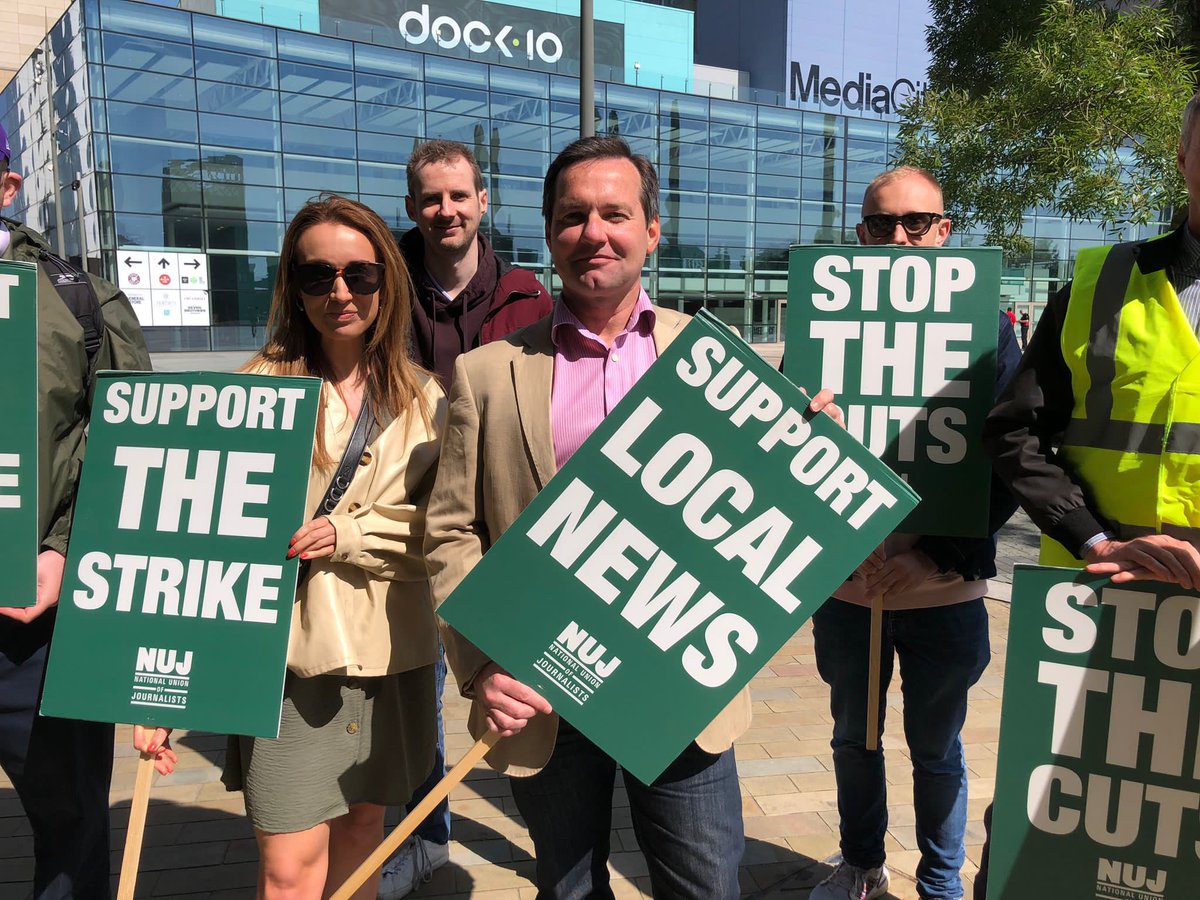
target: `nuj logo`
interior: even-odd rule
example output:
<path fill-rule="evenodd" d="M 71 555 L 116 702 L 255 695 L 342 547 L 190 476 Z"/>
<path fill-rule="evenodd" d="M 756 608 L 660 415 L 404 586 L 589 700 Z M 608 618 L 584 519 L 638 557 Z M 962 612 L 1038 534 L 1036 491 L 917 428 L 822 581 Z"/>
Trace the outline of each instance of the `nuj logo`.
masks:
<path fill-rule="evenodd" d="M 595 637 L 590 635 L 575 622 L 571 622 L 559 635 L 557 641 L 586 666 L 590 667 L 595 675 L 601 679 L 606 678 L 620 665 L 621 660 L 614 655 L 606 661 L 602 659 L 607 651 L 606 646 L 598 642 Z"/>
<path fill-rule="evenodd" d="M 182 653 L 172 649 L 163 649 L 143 647 L 139 647 L 135 669 L 136 673 L 187 676 L 190 672 L 192 665 L 193 652 L 189 650 Z"/>
<path fill-rule="evenodd" d="M 431 19 L 429 4 L 421 4 L 420 9 L 407 11 L 399 19 L 399 31 L 408 44 L 422 45 L 432 38 L 435 44 L 445 49 L 453 49 L 462 44 L 473 54 L 483 54 L 493 47 L 503 56 L 512 59 L 515 50 L 531 61 L 538 59 L 545 63 L 555 63 L 563 56 L 564 46 L 559 36 L 551 32 L 536 33 L 534 29 L 514 34 L 512 25 L 504 25 L 493 32 L 492 27 L 480 20 L 473 20 L 463 24 L 450 15 L 439 15 Z"/>
<path fill-rule="evenodd" d="M 1098 896 L 1106 896 L 1120 897 L 1126 895 L 1121 892 L 1125 889 L 1136 891 L 1140 898 L 1164 895 L 1167 879 L 1167 872 L 1163 870 L 1150 870 L 1145 866 L 1131 864 L 1113 860 L 1100 859 L 1098 865 L 1097 884 Z"/>

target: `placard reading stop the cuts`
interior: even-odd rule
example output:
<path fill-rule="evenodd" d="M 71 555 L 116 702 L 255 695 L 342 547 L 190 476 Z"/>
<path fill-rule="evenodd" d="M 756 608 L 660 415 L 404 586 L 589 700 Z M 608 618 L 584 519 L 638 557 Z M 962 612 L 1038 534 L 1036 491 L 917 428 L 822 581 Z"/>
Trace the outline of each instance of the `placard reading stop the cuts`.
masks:
<path fill-rule="evenodd" d="M 272 737 L 277 734 L 297 561 L 286 559 L 288 540 L 303 521 L 320 379 L 201 373 L 148 375 L 100 373 L 41 712 L 60 717 L 161 725 Z"/>
<path fill-rule="evenodd" d="M 844 409 L 848 430 L 906 480 L 923 500 L 900 527 L 905 532 L 983 537 L 987 532 L 990 466 L 980 444 L 980 429 L 994 398 L 1001 257 L 997 248 L 827 247 L 793 247 L 789 262 L 788 319 L 785 374 L 797 385 L 832 388 Z"/>

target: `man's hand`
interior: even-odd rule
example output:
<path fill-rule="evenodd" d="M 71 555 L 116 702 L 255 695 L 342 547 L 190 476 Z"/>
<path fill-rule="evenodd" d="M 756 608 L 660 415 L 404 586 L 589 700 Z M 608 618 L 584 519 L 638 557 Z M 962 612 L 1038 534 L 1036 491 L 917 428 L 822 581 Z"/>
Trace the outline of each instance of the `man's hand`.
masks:
<path fill-rule="evenodd" d="M 842 409 L 834 403 L 835 396 L 832 390 L 823 387 L 812 399 L 808 407 L 811 412 L 818 413 L 823 410 L 841 427 L 845 428 L 845 424 Z"/>
<path fill-rule="evenodd" d="M 866 582 L 881 570 L 886 561 L 884 547 L 882 543 L 864 560 L 852 574 L 851 578 Z"/>
<path fill-rule="evenodd" d="M 58 604 L 66 558 L 56 550 L 46 550 L 38 554 L 36 568 L 37 574 L 36 601 L 34 606 L 26 608 L 0 608 L 0 615 L 28 624 Z"/>
<path fill-rule="evenodd" d="M 912 549 L 889 557 L 875 573 L 867 578 L 867 591 L 872 596 L 880 594 L 886 596 L 900 594 L 918 587 L 923 581 L 937 573 L 937 566 L 929 556 L 920 550 Z"/>
<path fill-rule="evenodd" d="M 1191 542 L 1160 534 L 1125 541 L 1105 540 L 1094 544 L 1086 553 L 1086 571 L 1093 574 L 1110 575 L 1113 583 L 1123 583 L 1136 580 L 1157 580 L 1175 583 L 1189 590 L 1200 589 L 1200 552 Z"/>
<path fill-rule="evenodd" d="M 499 733 L 501 737 L 510 737 L 522 730 L 530 719 L 539 714 L 548 714 L 552 712 L 550 704 L 535 691 L 512 677 L 494 663 L 490 663 L 480 671 L 475 680 L 475 694 L 485 709 L 490 730 Z"/>

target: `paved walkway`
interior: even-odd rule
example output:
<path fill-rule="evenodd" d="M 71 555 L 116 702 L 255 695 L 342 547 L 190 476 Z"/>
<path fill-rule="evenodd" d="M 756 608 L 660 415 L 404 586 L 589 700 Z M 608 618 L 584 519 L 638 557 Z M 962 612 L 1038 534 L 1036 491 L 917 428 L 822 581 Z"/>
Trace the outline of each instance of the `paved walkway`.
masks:
<path fill-rule="evenodd" d="M 824 861 L 838 851 L 836 797 L 829 746 L 830 724 L 827 689 L 816 674 L 810 626 L 803 627 L 752 683 L 755 722 L 737 745 L 748 848 L 741 868 L 744 898 L 804 898 L 829 869 Z M 139 897 L 244 898 L 253 896 L 257 853 L 239 794 L 228 794 L 219 781 L 225 738 L 196 732 L 178 735 L 179 770 L 155 784 L 137 891 Z M 533 899 L 531 843 L 516 813 L 505 780 L 480 767 L 452 793 L 453 835 L 450 862 L 413 896 L 419 898 Z M 970 781 L 967 880 L 973 877 L 983 836 L 981 816 L 993 790 L 1008 611 L 1006 603 L 989 599 L 994 660 L 971 696 L 964 738 Z M 888 862 L 894 873 L 892 898 L 916 898 L 912 877 L 917 861 L 910 777 L 900 727 L 898 678 L 889 692 L 890 715 L 884 737 L 890 760 Z M 0 781 L 0 900 L 27 897 L 31 873 L 32 840 L 18 802 L 6 781 Z M 612 867 L 617 898 L 649 896 L 646 869 L 633 837 L 624 792 L 618 788 L 615 800 Z M 125 729 L 118 733 L 112 795 L 114 839 L 113 869 L 119 866 L 136 761 Z M 1005 583 L 1014 562 L 1032 560 L 1037 533 L 1023 516 L 1006 528 L 1001 540 L 1002 572 L 991 593 L 1007 595 Z M 448 688 L 446 721 L 449 758 L 456 759 L 470 744 L 464 729 L 466 703 Z"/>

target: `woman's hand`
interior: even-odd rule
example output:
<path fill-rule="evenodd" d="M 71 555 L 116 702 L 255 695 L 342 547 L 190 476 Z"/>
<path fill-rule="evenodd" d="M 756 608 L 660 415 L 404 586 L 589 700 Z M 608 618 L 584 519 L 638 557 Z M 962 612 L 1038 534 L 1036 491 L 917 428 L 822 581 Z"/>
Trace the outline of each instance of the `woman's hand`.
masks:
<path fill-rule="evenodd" d="M 162 775 L 170 775 L 174 770 L 177 763 L 177 754 L 171 749 L 169 737 L 172 729 L 168 729 L 160 727 L 152 730 L 147 727 L 135 725 L 133 729 L 133 745 L 139 752 L 153 755 L 155 760 L 154 765 L 156 771 Z"/>
<path fill-rule="evenodd" d="M 302 559 L 308 559 L 331 556 L 336 547 L 336 530 L 326 515 L 311 520 L 301 527 L 291 539 L 287 558 L 298 556 Z"/>

